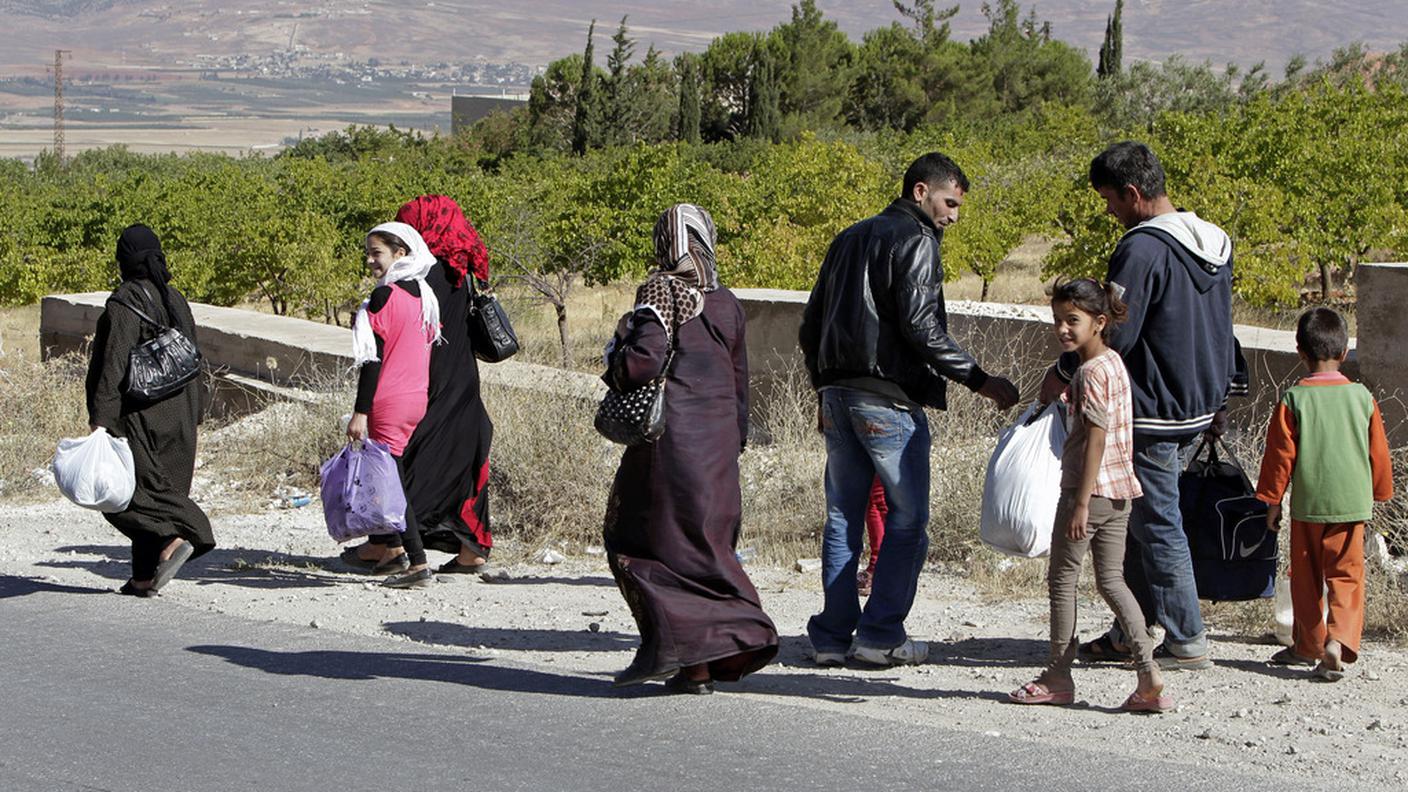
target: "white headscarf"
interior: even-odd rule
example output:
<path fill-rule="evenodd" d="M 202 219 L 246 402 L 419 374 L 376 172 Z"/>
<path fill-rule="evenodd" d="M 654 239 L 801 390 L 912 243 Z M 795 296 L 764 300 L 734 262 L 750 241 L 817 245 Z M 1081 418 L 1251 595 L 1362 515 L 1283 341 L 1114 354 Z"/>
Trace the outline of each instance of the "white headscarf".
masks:
<path fill-rule="evenodd" d="M 433 343 L 443 343 L 440 325 L 440 312 L 437 297 L 424 279 L 437 260 L 419 233 L 412 226 L 397 222 L 389 222 L 377 226 L 367 233 L 386 232 L 403 241 L 409 249 L 409 254 L 397 260 L 378 281 L 378 286 L 386 286 L 399 281 L 414 281 L 419 285 L 422 317 L 422 328 Z M 368 307 L 369 300 L 364 300 L 358 310 L 353 325 L 353 344 L 354 368 L 366 363 L 378 361 L 375 338 L 370 322 Z"/>

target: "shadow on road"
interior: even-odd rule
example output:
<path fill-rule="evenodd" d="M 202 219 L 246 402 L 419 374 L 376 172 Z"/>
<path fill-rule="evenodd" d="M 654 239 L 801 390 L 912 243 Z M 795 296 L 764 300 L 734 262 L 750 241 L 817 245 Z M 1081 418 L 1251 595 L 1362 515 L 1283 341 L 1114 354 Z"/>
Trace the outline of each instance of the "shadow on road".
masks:
<path fill-rule="evenodd" d="M 607 674 L 584 676 L 554 673 L 494 664 L 490 658 L 444 654 L 332 651 L 281 652 L 243 646 L 223 645 L 198 645 L 187 647 L 189 652 L 221 658 L 231 663 L 269 673 L 362 681 L 384 678 L 399 678 L 469 686 L 490 690 L 525 692 L 591 698 L 634 698 L 671 694 L 662 684 L 647 684 L 614 689 Z M 900 697 L 937 700 L 961 698 L 996 699 L 1002 695 L 992 691 L 919 690 L 895 683 L 894 677 L 867 679 L 860 675 L 775 673 L 766 669 L 738 683 L 719 683 L 720 692 L 800 697 L 845 703 L 881 697 Z"/>
<path fill-rule="evenodd" d="M 841 676 L 835 672 L 819 673 L 775 673 L 766 669 L 737 683 L 720 687 L 730 692 L 750 693 L 818 699 L 835 703 L 859 703 L 873 698 L 894 697 L 929 700 L 963 699 L 986 700 L 1005 700 L 1004 694 L 988 690 L 973 691 L 963 690 L 919 689 L 897 684 L 894 672 L 887 669 L 861 670 L 857 666 L 857 674 L 853 676 Z"/>
<path fill-rule="evenodd" d="M 422 642 L 474 648 L 490 647 L 514 650 L 549 652 L 612 651 L 633 650 L 639 642 L 635 634 L 563 630 L 484 628 L 438 621 L 417 622 L 388 622 L 383 625 L 386 632 Z"/>
<path fill-rule="evenodd" d="M 632 698 L 661 692 L 658 686 L 615 689 L 608 681 L 490 664 L 489 658 L 443 654 L 327 651 L 283 652 L 231 645 L 198 645 L 188 647 L 187 651 L 222 658 L 234 664 L 274 674 L 363 681 L 381 678 L 401 678 L 470 686 L 490 690 L 525 692 L 593 698 Z"/>
<path fill-rule="evenodd" d="M 1304 680 L 1312 678 L 1311 667 L 1298 667 L 1273 665 L 1263 660 L 1247 660 L 1215 658 L 1215 665 L 1233 668 L 1245 672 L 1250 672 L 1285 680 Z"/>
<path fill-rule="evenodd" d="M 298 555 L 262 550 L 217 548 L 183 566 L 177 578 L 203 585 L 232 585 L 251 588 L 315 588 L 333 586 L 353 578 L 338 573 L 336 558 Z M 55 568 L 83 569 L 110 580 L 125 581 L 130 577 L 130 549 L 123 546 L 73 545 L 56 548 L 56 552 L 71 553 L 98 558 L 40 562 L 35 566 Z M 334 569 L 323 569 L 328 564 Z"/>
<path fill-rule="evenodd" d="M 0 576 L 0 599 L 13 598 L 41 592 L 51 592 L 77 594 L 106 594 L 113 593 L 113 589 L 74 586 L 59 584 L 28 577 Z"/>
<path fill-rule="evenodd" d="M 927 664 L 967 667 L 996 668 L 1019 666 L 1040 666 L 1047 661 L 1048 643 L 1039 640 L 1015 638 L 971 638 L 955 642 L 929 641 L 929 656 Z M 814 669 L 809 642 L 805 636 L 782 636 L 778 658 L 779 665 Z M 863 663 L 855 663 L 854 668 L 867 668 Z"/>
<path fill-rule="evenodd" d="M 490 578 L 485 580 L 486 583 L 499 584 L 513 584 L 517 585 L 526 584 L 544 584 L 586 586 L 603 586 L 615 588 L 617 584 L 613 578 L 601 576 L 568 577 L 536 576 L 523 576 L 511 575 L 505 578 Z"/>
<path fill-rule="evenodd" d="M 935 641 L 930 643 L 929 663 L 953 666 L 974 666 L 987 668 L 1009 666 L 1042 665 L 1048 660 L 1049 642 L 1031 639 L 998 637 L 994 638 L 970 638 L 960 641 L 949 643 Z"/>

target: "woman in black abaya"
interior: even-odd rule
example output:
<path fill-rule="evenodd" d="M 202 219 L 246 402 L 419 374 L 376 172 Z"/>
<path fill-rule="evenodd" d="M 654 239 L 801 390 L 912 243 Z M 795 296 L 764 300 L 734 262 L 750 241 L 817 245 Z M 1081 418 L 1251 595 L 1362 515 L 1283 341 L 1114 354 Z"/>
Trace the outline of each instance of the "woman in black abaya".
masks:
<path fill-rule="evenodd" d="M 98 321 L 86 382 L 86 395 L 91 429 L 102 427 L 115 437 L 128 439 L 135 463 L 136 489 L 127 510 L 103 516 L 132 542 L 132 576 L 120 589 L 123 594 L 150 598 L 169 582 L 185 562 L 216 547 L 210 521 L 190 496 L 201 402 L 199 377 L 177 392 L 155 402 L 142 402 L 124 394 L 130 350 L 157 333 L 128 306 L 134 306 L 157 322 L 177 328 L 195 344 L 196 331 L 191 311 L 183 295 L 168 283 L 171 277 L 157 235 L 144 225 L 132 225 L 122 232 L 115 252 L 123 282 L 112 292 Z"/>

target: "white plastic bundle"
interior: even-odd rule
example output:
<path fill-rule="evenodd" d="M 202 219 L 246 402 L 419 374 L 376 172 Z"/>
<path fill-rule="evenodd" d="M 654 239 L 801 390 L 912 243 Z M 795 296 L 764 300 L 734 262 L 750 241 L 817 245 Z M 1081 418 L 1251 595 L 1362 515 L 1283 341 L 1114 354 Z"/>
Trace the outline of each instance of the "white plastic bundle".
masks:
<path fill-rule="evenodd" d="M 1061 481 L 1061 455 L 1067 433 L 1061 409 L 1053 402 L 1042 410 L 1038 404 L 1031 405 L 1011 427 L 1003 431 L 987 467 L 981 510 L 980 539 L 988 546 L 1007 555 L 1022 557 L 1038 557 L 1049 553 Z"/>
<path fill-rule="evenodd" d="M 100 427 L 84 438 L 68 438 L 60 440 L 54 459 L 54 476 L 60 491 L 69 499 L 80 506 L 106 512 L 119 512 L 127 509 L 135 489 L 135 467 L 128 441 L 124 438 L 113 438 L 104 428 Z"/>

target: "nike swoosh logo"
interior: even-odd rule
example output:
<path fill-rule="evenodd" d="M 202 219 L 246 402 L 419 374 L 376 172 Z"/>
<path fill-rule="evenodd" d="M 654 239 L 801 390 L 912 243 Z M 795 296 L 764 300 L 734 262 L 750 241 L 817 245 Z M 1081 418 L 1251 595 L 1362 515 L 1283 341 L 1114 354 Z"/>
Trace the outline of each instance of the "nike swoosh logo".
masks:
<path fill-rule="evenodd" d="M 1259 541 L 1249 546 L 1239 543 L 1238 550 L 1239 557 L 1244 559 L 1260 548 L 1262 541 Z"/>

